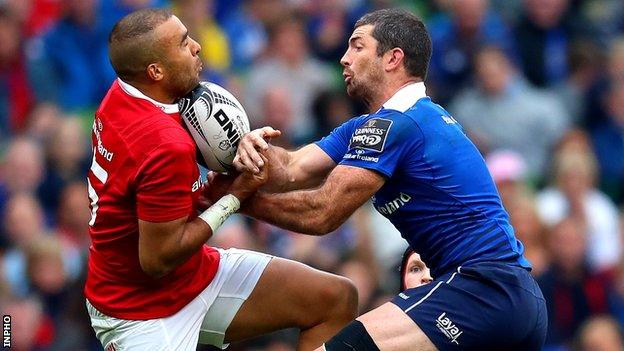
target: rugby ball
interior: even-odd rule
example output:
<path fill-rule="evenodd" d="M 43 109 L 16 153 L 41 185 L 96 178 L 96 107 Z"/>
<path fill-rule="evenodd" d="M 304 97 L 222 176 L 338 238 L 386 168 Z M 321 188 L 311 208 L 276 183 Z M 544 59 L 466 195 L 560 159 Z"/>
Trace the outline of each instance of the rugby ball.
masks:
<path fill-rule="evenodd" d="M 233 168 L 233 160 L 236 154 L 238 144 L 243 135 L 250 130 L 248 117 L 244 109 L 237 99 L 226 89 L 216 84 L 208 82 L 201 82 L 198 86 L 178 101 L 180 115 L 197 146 L 198 153 L 197 158 L 199 164 L 211 170 L 219 172 L 227 172 Z"/>

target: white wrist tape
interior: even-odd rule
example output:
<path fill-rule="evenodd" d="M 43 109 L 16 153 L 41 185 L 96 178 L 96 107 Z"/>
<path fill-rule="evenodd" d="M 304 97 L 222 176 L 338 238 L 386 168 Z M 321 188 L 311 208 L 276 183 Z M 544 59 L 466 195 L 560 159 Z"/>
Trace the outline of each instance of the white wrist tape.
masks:
<path fill-rule="evenodd" d="M 240 207 L 240 202 L 238 198 L 231 194 L 227 194 L 221 198 L 215 203 L 210 207 L 199 215 L 199 218 L 206 222 L 211 228 L 214 233 L 222 224 L 228 217 L 237 211 Z"/>

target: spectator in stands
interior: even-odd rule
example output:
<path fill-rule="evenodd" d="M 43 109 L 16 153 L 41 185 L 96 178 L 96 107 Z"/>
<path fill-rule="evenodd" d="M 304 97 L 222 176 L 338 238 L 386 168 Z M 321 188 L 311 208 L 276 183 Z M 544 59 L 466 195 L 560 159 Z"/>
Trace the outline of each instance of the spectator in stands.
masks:
<path fill-rule="evenodd" d="M 310 55 L 307 45 L 307 38 L 301 21 L 293 16 L 281 20 L 272 26 L 270 32 L 270 46 L 267 52 L 268 56 L 264 61 L 254 66 L 250 71 L 245 96 L 246 107 L 253 116 L 261 116 L 260 112 L 256 110 L 261 104 L 262 97 L 268 88 L 277 85 L 288 91 L 294 118 L 288 130 L 283 131 L 285 135 L 290 135 L 292 140 L 299 144 L 310 141 L 314 134 L 314 122 L 311 112 L 312 103 L 315 96 L 321 91 L 329 87 L 331 83 L 331 73 L 326 65 L 315 59 Z"/>
<path fill-rule="evenodd" d="M 611 43 L 611 45 L 608 56 L 608 60 L 607 73 L 610 79 L 615 81 L 624 80 L 624 36 L 620 36 Z"/>
<path fill-rule="evenodd" d="M 1 175 L 2 184 L 0 186 L 4 187 L 8 193 L 16 193 L 21 192 L 30 193 L 34 193 L 41 180 L 44 169 L 43 158 L 43 152 L 40 146 L 34 141 L 26 137 L 18 137 L 11 140 L 2 162 Z"/>
<path fill-rule="evenodd" d="M 10 136 L 22 130 L 26 123 L 26 118 L 32 107 L 34 102 L 30 85 L 24 64 L 24 59 L 22 53 L 22 41 L 20 38 L 20 25 L 6 7 L 0 5 L 0 119 L 0 140 L 5 140 Z"/>
<path fill-rule="evenodd" d="M 355 102 L 348 97 L 344 90 L 326 90 L 319 93 L 315 98 L 312 105 L 312 112 L 316 121 L 316 128 L 317 134 L 315 139 L 319 139 L 328 134 L 337 126 L 342 124 L 349 118 L 358 114 Z"/>
<path fill-rule="evenodd" d="M 588 40 L 579 40 L 569 45 L 568 54 L 569 73 L 564 80 L 554 85 L 553 90 L 561 101 L 566 110 L 569 120 L 576 125 L 587 125 L 585 118 L 589 107 L 587 101 L 592 98 L 596 94 L 596 90 L 599 85 L 601 75 L 600 71 L 604 64 L 604 56 L 601 48 L 595 42 Z"/>
<path fill-rule="evenodd" d="M 98 16 L 102 29 L 104 33 L 109 33 L 115 23 L 123 17 L 128 14 L 139 9 L 151 7 L 152 8 L 159 8 L 172 5 L 170 0 L 98 0 Z"/>
<path fill-rule="evenodd" d="M 527 163 L 528 179 L 541 177 L 544 173 L 549 151 L 565 131 L 568 125 L 564 109 L 555 97 L 537 90 L 530 86 L 514 68 L 510 60 L 500 48 L 486 45 L 477 54 L 475 60 L 476 86 L 465 90 L 452 101 L 449 110 L 471 136 L 473 140 L 484 153 L 494 149 L 508 149 L 518 152 Z"/>
<path fill-rule="evenodd" d="M 527 181 L 527 169 L 526 162 L 522 156 L 517 152 L 510 150 L 495 150 L 488 153 L 485 158 L 488 169 L 495 183 L 504 206 L 509 207 L 515 199 L 529 191 Z"/>
<path fill-rule="evenodd" d="M 344 53 L 344 44 L 349 38 L 352 27 L 354 23 L 353 18 L 358 18 L 350 13 L 349 3 L 345 1 L 322 0 L 310 5 L 314 10 L 308 22 L 308 28 L 310 35 L 310 41 L 311 49 L 318 58 L 330 64 L 337 64 Z"/>
<path fill-rule="evenodd" d="M 624 36 L 620 36 L 611 41 L 606 48 L 606 58 L 605 65 L 601 67 L 600 78 L 598 82 L 590 91 L 584 102 L 587 106 L 583 119 L 583 123 L 582 127 L 590 131 L 601 125 L 608 123 L 609 119 L 608 104 L 605 103 L 606 98 L 613 86 L 619 82 L 624 81 Z"/>
<path fill-rule="evenodd" d="M 555 156 L 553 167 L 554 171 L 554 181 L 553 185 L 540 192 L 537 197 L 537 206 L 539 214 L 546 225 L 552 226 L 569 217 L 573 218 L 580 224 L 587 241 L 588 250 L 587 255 L 589 266 L 594 271 L 612 270 L 618 263 L 621 257 L 621 244 L 617 209 L 611 200 L 594 185 L 597 169 L 597 163 L 592 153 L 563 148 Z"/>
<path fill-rule="evenodd" d="M 27 39 L 40 34 L 54 25 L 58 20 L 61 15 L 62 7 L 62 1 L 56 0 L 8 0 L 4 2 L 11 10 L 16 20 L 20 22 L 23 35 Z"/>
<path fill-rule="evenodd" d="M 27 61 L 30 80 L 38 101 L 50 101 L 56 103 L 66 110 L 77 111 L 94 108 L 104 95 L 110 84 L 115 78 L 114 72 L 108 61 L 107 50 L 107 32 L 104 32 L 99 22 L 96 0 L 63 0 L 64 8 L 64 15 L 60 21 L 48 31 L 40 36 L 31 40 L 29 44 Z"/>
<path fill-rule="evenodd" d="M 235 71 L 244 72 L 248 70 L 254 62 L 261 56 L 267 45 L 267 36 L 265 25 L 274 21 L 285 13 L 284 7 L 279 0 L 242 0 L 239 8 L 224 16 L 222 25 L 230 43 L 232 67 Z"/>
<path fill-rule="evenodd" d="M 45 145 L 52 137 L 53 132 L 57 129 L 57 125 L 61 123 L 61 118 L 64 118 L 59 110 L 58 106 L 52 103 L 40 103 L 35 105 L 28 118 L 25 134 L 40 143 Z"/>
<path fill-rule="evenodd" d="M 579 331 L 577 338 L 577 346 L 576 351 L 619 351 L 624 350 L 624 340 L 622 334 L 621 326 L 614 319 L 609 316 L 604 315 L 593 317 L 584 322 Z"/>
<path fill-rule="evenodd" d="M 573 20 L 568 11 L 570 0 L 523 0 L 524 7 L 524 13 L 514 30 L 518 46 L 518 53 L 520 57 L 521 68 L 525 75 L 531 83 L 539 87 L 548 87 L 564 81 L 569 73 L 568 51 L 570 43 L 574 40 L 584 26 L 577 20 Z"/>
<path fill-rule="evenodd" d="M 257 119 L 252 122 L 258 127 L 269 125 L 278 130 L 291 130 L 296 119 L 294 115 L 291 97 L 292 95 L 288 89 L 279 85 L 272 85 L 267 86 L 261 99 L 261 111 Z M 288 135 L 284 135 L 284 137 L 274 140 L 273 143 L 284 148 L 292 148 L 296 146 L 292 144 L 297 141 L 292 139 Z"/>
<path fill-rule="evenodd" d="M 26 271 L 32 291 L 38 294 L 42 299 L 44 303 L 45 309 L 51 316 L 56 317 L 62 309 L 64 303 L 62 294 L 67 284 L 67 275 L 64 268 L 63 255 L 60 241 L 53 235 L 45 235 L 31 243 L 26 250 Z"/>
<path fill-rule="evenodd" d="M 531 263 L 533 268 L 531 272 L 533 276 L 540 276 L 549 267 L 550 259 L 549 251 L 546 245 L 546 228 L 538 215 L 535 203 L 535 198 L 529 193 L 523 193 L 512 199 L 509 205 L 506 205 L 514 229 L 517 236 L 523 243 L 525 250 L 525 256 Z"/>
<path fill-rule="evenodd" d="M 484 45 L 495 45 L 499 47 L 509 56 L 513 54 L 512 41 L 509 29 L 498 14 L 489 10 L 489 0 L 456 0 L 449 3 L 450 11 L 449 15 L 440 15 L 431 20 L 428 27 L 430 31 L 434 48 L 429 71 L 428 86 L 436 100 L 443 103 L 448 101 L 470 82 L 473 64 L 473 58 L 479 48 Z"/>
<path fill-rule="evenodd" d="M 27 275 L 27 260 L 26 254 L 29 247 L 46 235 L 42 209 L 36 199 L 30 195 L 22 193 L 11 197 L 7 205 L 4 217 L 1 219 L 6 231 L 10 246 L 3 257 L 2 268 L 4 277 L 12 294 L 16 296 L 26 296 L 30 291 L 30 287 Z"/>
<path fill-rule="evenodd" d="M 5 205 L 11 196 L 18 193 L 35 194 L 41 182 L 45 170 L 43 152 L 39 144 L 27 137 L 17 137 L 9 140 L 6 152 L 0 160 L 0 218 L 2 218 L 5 210 Z M 4 237 L 4 227 L 0 226 L 0 238 Z"/>
<path fill-rule="evenodd" d="M 86 258 L 90 244 L 90 238 L 88 234 L 88 223 L 91 215 L 88 209 L 88 201 L 87 192 L 84 182 L 75 180 L 69 183 L 64 187 L 59 198 L 58 209 L 56 216 L 56 229 L 55 233 L 60 240 L 66 263 L 65 267 L 69 280 L 76 280 L 85 270 Z"/>
<path fill-rule="evenodd" d="M 609 313 L 612 304 L 610 290 L 610 280 L 604 275 L 592 273 L 586 262 L 586 237 L 583 231 L 583 223 L 573 218 L 566 218 L 553 227 L 548 237 L 548 245 L 552 259 L 552 263 L 550 267 L 538 280 L 548 307 L 548 330 L 546 346 L 564 345 L 570 341 L 586 318 L 595 315 Z"/>
<path fill-rule="evenodd" d="M 47 141 L 45 148 L 47 152 L 45 174 L 38 192 L 39 198 L 50 221 L 53 222 L 55 218 L 62 190 L 65 185 L 73 181 L 78 180 L 84 181 L 84 177 L 91 163 L 92 155 L 93 150 L 90 150 L 86 133 L 82 123 L 77 117 L 65 116 L 55 124 L 50 132 L 50 137 Z"/>
<path fill-rule="evenodd" d="M 537 213 L 533 191 L 526 179 L 526 164 L 522 156 L 513 151 L 505 150 L 496 150 L 486 155 L 486 163 L 496 185 L 504 205 L 508 212 L 516 235 L 523 244 L 525 251 L 525 256 L 531 263 L 533 268 L 531 272 L 533 276 L 538 276 L 544 272 L 550 262 L 545 242 L 545 227 Z"/>
<path fill-rule="evenodd" d="M 221 74 L 225 72 L 229 69 L 231 64 L 230 45 L 228 38 L 223 30 L 214 18 L 215 8 L 214 0 L 174 0 L 176 14 L 186 26 L 189 31 L 189 35 L 194 38 L 200 44 L 202 48 L 199 54 L 204 64 L 204 71 L 208 71 L 208 80 L 219 84 L 218 80 L 222 81 Z"/>
<path fill-rule="evenodd" d="M 624 79 L 620 81 L 613 81 L 609 89 L 606 94 L 605 103 L 608 118 L 603 122 L 596 125 L 591 133 L 593 144 L 600 167 L 601 184 L 606 193 L 612 196 L 613 199 L 619 203 L 624 202 Z"/>

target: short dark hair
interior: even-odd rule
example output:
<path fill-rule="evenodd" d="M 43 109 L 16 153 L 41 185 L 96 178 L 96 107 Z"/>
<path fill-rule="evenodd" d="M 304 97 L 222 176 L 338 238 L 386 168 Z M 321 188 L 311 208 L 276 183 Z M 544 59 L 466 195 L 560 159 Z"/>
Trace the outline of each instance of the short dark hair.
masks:
<path fill-rule="evenodd" d="M 379 56 L 394 48 L 399 48 L 403 50 L 404 54 L 404 66 L 409 74 L 424 80 L 426 77 L 432 50 L 432 45 L 430 37 L 423 22 L 414 15 L 406 10 L 396 9 L 383 9 L 365 15 L 358 20 L 355 24 L 355 28 L 366 25 L 373 25 L 372 37 L 378 41 L 377 52 Z"/>
<path fill-rule="evenodd" d="M 109 36 L 109 59 L 116 73 L 121 79 L 131 81 L 138 79 L 141 73 L 144 73 L 148 65 L 162 58 L 161 52 L 156 44 L 153 34 L 154 29 L 166 21 L 173 16 L 171 10 L 165 9 L 142 9 L 131 13 L 124 17 L 115 24 Z"/>

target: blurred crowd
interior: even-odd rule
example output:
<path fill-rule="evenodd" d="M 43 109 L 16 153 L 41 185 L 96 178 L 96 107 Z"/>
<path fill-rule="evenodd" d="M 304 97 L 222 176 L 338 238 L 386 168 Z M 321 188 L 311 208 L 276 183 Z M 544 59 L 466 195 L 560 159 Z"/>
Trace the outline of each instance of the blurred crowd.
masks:
<path fill-rule="evenodd" d="M 406 7 L 424 19 L 432 37 L 434 50 L 427 83 L 427 94 L 447 108 L 462 125 L 483 154 L 549 305 L 549 332 L 545 351 L 624 351 L 624 259 L 622 251 L 624 188 L 624 2 L 620 0 L 127 0 L 0 0 L 0 275 L 0 312 L 13 316 L 13 348 L 17 350 L 101 350 L 90 327 L 82 292 L 89 241 L 87 224 L 90 218 L 85 176 L 93 155 L 89 138 L 93 112 L 115 77 L 107 56 L 107 36 L 114 23 L 127 13 L 142 7 L 171 7 L 202 46 L 203 78 L 220 84 L 232 91 L 245 105 L 253 126 L 270 125 L 285 132 L 275 143 L 290 149 L 319 138 L 350 117 L 363 113 L 363 106 L 346 97 L 339 63 L 355 20 L 368 11 L 389 6 Z M 321 238 L 300 235 L 238 215 L 229 220 L 209 243 L 214 246 L 248 248 L 298 260 L 352 278 L 359 291 L 361 312 L 365 312 L 397 292 L 399 258 L 405 247 L 396 229 L 366 205 L 336 232 Z M 294 332 L 286 331 L 232 346 L 231 350 L 293 350 Z"/>

